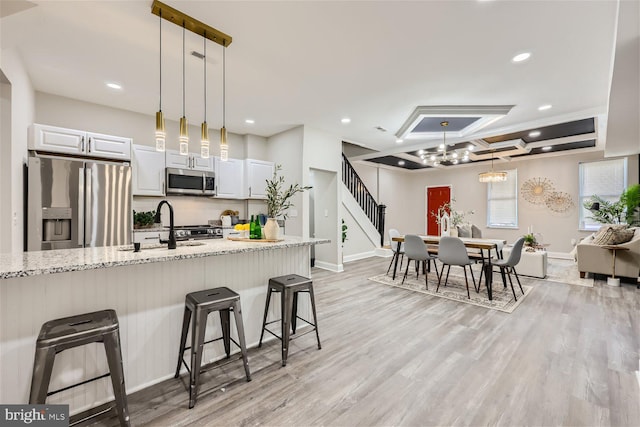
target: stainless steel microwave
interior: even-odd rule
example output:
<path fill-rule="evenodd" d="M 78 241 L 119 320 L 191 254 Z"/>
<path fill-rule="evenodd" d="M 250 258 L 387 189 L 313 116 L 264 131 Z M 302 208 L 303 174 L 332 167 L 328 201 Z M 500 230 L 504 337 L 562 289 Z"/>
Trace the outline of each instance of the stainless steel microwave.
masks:
<path fill-rule="evenodd" d="M 215 195 L 215 176 L 214 172 L 199 171 L 186 169 L 166 168 L 166 194 L 177 194 L 200 195 L 212 196 Z"/>

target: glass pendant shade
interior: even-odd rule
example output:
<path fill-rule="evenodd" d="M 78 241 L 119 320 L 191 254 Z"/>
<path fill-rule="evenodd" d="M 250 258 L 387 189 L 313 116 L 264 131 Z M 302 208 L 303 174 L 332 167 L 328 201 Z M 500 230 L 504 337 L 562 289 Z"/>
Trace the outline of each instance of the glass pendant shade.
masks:
<path fill-rule="evenodd" d="M 189 143 L 188 132 L 188 127 L 187 120 L 185 116 L 180 118 L 180 126 L 179 147 L 179 151 L 180 155 L 189 155 L 188 141 Z"/>
<path fill-rule="evenodd" d="M 158 111 L 156 114 L 156 130 L 155 135 L 156 151 L 163 152 L 165 151 L 165 137 L 166 139 L 165 124 L 164 117 L 162 111 Z"/>
<path fill-rule="evenodd" d="M 222 161 L 227 161 L 228 159 L 228 152 L 227 133 L 226 128 L 223 126 L 220 130 L 220 157 Z"/>
<path fill-rule="evenodd" d="M 209 140 L 208 127 L 206 121 L 202 123 L 201 128 L 201 157 L 206 159 L 210 157 L 209 148 Z"/>
<path fill-rule="evenodd" d="M 484 172 L 479 174 L 478 178 L 480 183 L 488 183 L 503 182 L 507 180 L 507 172 L 501 171 L 495 172 L 494 170 L 489 172 Z"/>

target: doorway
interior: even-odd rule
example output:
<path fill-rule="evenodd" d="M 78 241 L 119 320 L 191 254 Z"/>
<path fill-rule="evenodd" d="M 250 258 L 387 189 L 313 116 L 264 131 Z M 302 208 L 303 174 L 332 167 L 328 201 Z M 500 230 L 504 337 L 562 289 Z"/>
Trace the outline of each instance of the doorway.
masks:
<path fill-rule="evenodd" d="M 309 211 L 309 227 L 310 237 L 323 238 L 330 239 L 332 243 L 315 246 L 312 256 L 315 260 L 315 264 L 334 265 L 338 265 L 338 245 L 337 241 L 339 224 L 340 220 L 338 216 L 337 176 L 336 172 L 327 171 L 318 169 L 309 168 L 309 182 L 313 187 L 309 192 L 309 198 L 310 202 Z"/>
<path fill-rule="evenodd" d="M 436 219 L 439 207 L 446 203 L 450 203 L 451 199 L 451 186 L 436 186 L 434 187 L 426 187 L 426 234 L 429 235 L 436 236 L 440 234 L 439 226 Z"/>

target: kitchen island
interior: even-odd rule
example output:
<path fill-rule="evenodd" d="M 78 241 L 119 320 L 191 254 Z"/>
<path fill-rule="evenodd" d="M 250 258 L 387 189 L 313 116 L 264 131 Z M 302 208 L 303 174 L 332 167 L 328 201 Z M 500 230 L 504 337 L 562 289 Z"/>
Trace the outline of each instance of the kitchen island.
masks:
<path fill-rule="evenodd" d="M 286 236 L 282 242 L 241 242 L 219 239 L 198 241 L 199 246 L 179 246 L 174 250 L 144 247 L 137 253 L 126 247 L 108 247 L 5 254 L 0 255 L 0 400 L 3 404 L 27 402 L 36 340 L 42 323 L 58 318 L 110 308 L 116 310 L 119 319 L 126 387 L 129 393 L 142 389 L 173 376 L 177 357 L 185 295 L 190 292 L 226 285 L 240 294 L 248 347 L 256 346 L 260 335 L 268 278 L 293 273 L 310 277 L 310 245 L 328 243 L 327 239 L 307 239 Z M 82 380 L 97 376 L 108 371 L 102 345 L 92 344 L 63 352 L 56 357 L 50 390 L 58 389 Z M 72 414 L 111 400 L 112 392 L 109 378 L 105 378 L 49 397 L 47 403 L 68 403 Z M 222 342 L 206 345 L 203 360 L 207 362 L 224 356 Z M 207 328 L 207 337 L 221 335 L 218 316 L 211 315 Z M 279 318 L 279 304 L 272 302 L 270 318 Z M 309 306 L 301 305 L 304 317 Z"/>

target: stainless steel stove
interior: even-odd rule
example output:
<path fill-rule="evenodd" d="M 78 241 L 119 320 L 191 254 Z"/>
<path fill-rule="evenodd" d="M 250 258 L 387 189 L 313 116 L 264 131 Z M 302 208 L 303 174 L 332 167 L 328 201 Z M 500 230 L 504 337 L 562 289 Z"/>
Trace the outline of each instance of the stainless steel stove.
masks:
<path fill-rule="evenodd" d="M 186 226 L 178 226 L 174 227 L 175 235 L 177 241 L 181 241 L 195 239 L 219 239 L 223 238 L 223 230 L 221 226 L 203 225 L 190 225 Z"/>

